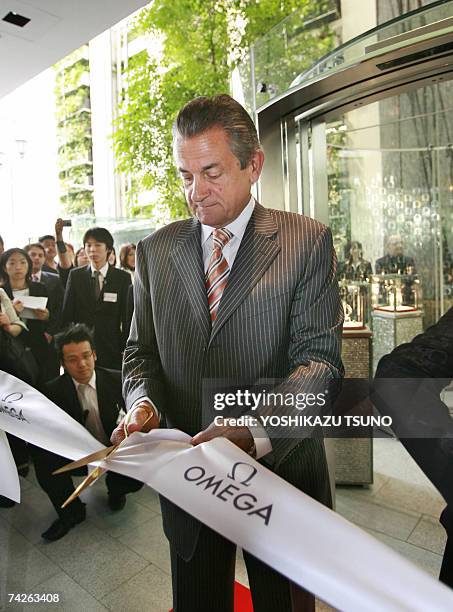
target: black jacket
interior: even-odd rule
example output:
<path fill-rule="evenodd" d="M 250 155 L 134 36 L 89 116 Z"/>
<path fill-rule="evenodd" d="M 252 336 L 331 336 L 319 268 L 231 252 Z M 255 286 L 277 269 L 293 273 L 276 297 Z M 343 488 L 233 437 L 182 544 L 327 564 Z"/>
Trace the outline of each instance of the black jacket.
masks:
<path fill-rule="evenodd" d="M 453 307 L 434 325 L 408 343 L 400 345 L 389 354 L 381 359 L 378 365 L 374 384 L 373 401 L 380 411 L 393 417 L 393 428 L 400 437 L 401 441 L 420 467 L 440 492 L 451 507 L 453 507 L 453 420 L 450 416 L 447 408 L 439 397 L 441 390 L 449 384 L 453 377 Z M 450 527 L 453 533 L 453 520 Z"/>
<path fill-rule="evenodd" d="M 109 438 L 115 428 L 120 411 L 124 406 L 121 389 L 121 373 L 116 370 L 110 370 L 100 367 L 96 367 L 96 385 L 100 417 L 106 434 Z M 75 386 L 71 377 L 66 373 L 44 384 L 43 393 L 53 402 L 78 422 L 82 424 L 84 422 L 82 409 Z"/>
<path fill-rule="evenodd" d="M 50 313 L 50 317 L 48 322 L 47 329 L 48 333 L 53 336 L 60 331 L 61 325 L 61 319 L 64 295 L 64 289 L 58 274 L 46 272 L 42 272 L 41 277 L 41 283 L 44 284 L 47 290 L 49 299 L 48 302 L 48 308 Z"/>
<path fill-rule="evenodd" d="M 71 270 L 69 276 L 64 298 L 62 320 L 64 326 L 70 323 L 84 323 L 94 329 L 94 338 L 99 365 L 115 369 L 121 369 L 122 355 L 127 339 L 128 328 L 127 303 L 128 289 L 131 283 L 131 278 L 128 273 L 113 267 L 109 267 L 99 300 L 95 299 L 92 280 L 91 266 Z"/>

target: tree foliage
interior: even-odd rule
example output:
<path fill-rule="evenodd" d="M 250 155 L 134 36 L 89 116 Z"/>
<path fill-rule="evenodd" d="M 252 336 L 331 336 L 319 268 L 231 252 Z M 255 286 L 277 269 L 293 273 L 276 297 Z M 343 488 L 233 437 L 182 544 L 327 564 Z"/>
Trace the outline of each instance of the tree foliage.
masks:
<path fill-rule="evenodd" d="M 167 218 L 179 218 L 187 216 L 188 212 L 172 158 L 172 124 L 179 109 L 193 97 L 228 92 L 230 73 L 234 66 L 244 61 L 245 51 L 254 40 L 296 9 L 308 15 L 315 5 L 313 0 L 157 0 L 142 11 L 134 25 L 133 35 L 147 36 L 149 48 L 130 58 L 126 71 L 126 86 L 114 132 L 114 147 L 119 170 L 134 177 L 131 193 L 132 214 L 143 213 L 143 209 L 132 206 L 138 191 L 151 190 L 158 195 L 158 202 L 150 204 L 146 213 L 156 216 L 156 210 L 167 210 Z M 316 3 L 318 9 L 333 3 L 329 0 L 321 0 Z M 161 41 L 161 53 L 155 53 L 156 41 Z"/>

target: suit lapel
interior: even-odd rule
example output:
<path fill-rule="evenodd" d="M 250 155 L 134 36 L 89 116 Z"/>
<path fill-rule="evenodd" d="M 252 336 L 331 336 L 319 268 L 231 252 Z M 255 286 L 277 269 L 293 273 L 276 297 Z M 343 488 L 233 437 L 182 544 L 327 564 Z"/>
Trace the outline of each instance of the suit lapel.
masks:
<path fill-rule="evenodd" d="M 109 265 L 106 276 L 105 276 L 101 291 L 99 296 L 99 300 L 96 301 L 96 307 L 99 308 L 103 305 L 104 297 L 104 292 L 115 292 L 115 280 L 114 275 L 113 268 Z"/>
<path fill-rule="evenodd" d="M 72 379 L 69 375 L 65 373 L 61 380 L 64 392 L 63 395 L 66 396 L 67 400 L 66 406 L 68 407 L 69 414 L 76 420 L 83 425 L 83 410 L 74 384 Z"/>
<path fill-rule="evenodd" d="M 244 235 L 219 306 L 217 317 L 213 325 L 210 342 L 233 313 L 250 293 L 253 288 L 269 267 L 280 251 L 280 246 L 274 238 L 278 231 L 277 226 L 270 212 L 256 202 L 254 211 L 245 231 Z"/>
<path fill-rule="evenodd" d="M 178 242 L 171 254 L 172 260 L 178 274 L 186 292 L 196 320 L 202 334 L 207 343 L 209 338 L 211 325 L 205 286 L 203 260 L 201 244 L 200 224 L 197 220 L 193 219 L 184 224 L 179 236 Z"/>
<path fill-rule="evenodd" d="M 81 293 L 84 297 L 83 298 L 87 306 L 92 313 L 96 310 L 97 303 L 94 296 L 92 275 L 90 263 L 84 270 L 83 276 L 81 279 L 82 285 L 81 289 Z"/>

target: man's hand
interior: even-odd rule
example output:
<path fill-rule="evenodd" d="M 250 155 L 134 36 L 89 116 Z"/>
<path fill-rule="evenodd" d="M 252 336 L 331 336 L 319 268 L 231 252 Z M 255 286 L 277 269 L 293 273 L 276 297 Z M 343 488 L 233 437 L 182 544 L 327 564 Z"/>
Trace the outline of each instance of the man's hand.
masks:
<path fill-rule="evenodd" d="M 59 241 L 63 241 L 63 220 L 59 217 L 56 221 L 55 226 L 55 230 L 56 240 Z"/>
<path fill-rule="evenodd" d="M 128 435 L 136 431 L 141 431 L 146 433 L 154 429 L 159 427 L 159 419 L 153 407 L 146 401 L 141 402 L 135 407 L 130 415 L 127 429 Z M 115 445 L 120 444 L 126 437 L 124 428 L 124 424 L 127 417 L 124 417 L 112 433 L 110 440 Z M 145 424 L 152 412 L 153 414 L 149 421 Z"/>
<path fill-rule="evenodd" d="M 248 454 L 254 446 L 254 439 L 248 427 L 244 426 L 233 426 L 228 424 L 228 420 L 224 419 L 223 424 L 216 425 L 215 423 L 211 423 L 208 428 L 198 433 L 192 438 L 191 443 L 194 446 L 210 440 L 217 437 L 224 437 L 228 439 Z"/>

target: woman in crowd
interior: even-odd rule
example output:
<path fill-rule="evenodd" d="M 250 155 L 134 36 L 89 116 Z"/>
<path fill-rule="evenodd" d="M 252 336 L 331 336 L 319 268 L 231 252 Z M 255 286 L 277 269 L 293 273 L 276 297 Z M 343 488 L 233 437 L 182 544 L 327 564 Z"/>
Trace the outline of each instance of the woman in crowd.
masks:
<path fill-rule="evenodd" d="M 116 267 L 116 265 L 117 261 L 115 248 L 113 247 L 108 258 L 108 262 L 110 266 Z"/>
<path fill-rule="evenodd" d="M 84 248 L 85 247 L 80 247 L 77 251 L 75 255 L 75 266 L 78 267 L 83 267 L 88 265 L 89 263 L 89 259 Z"/>
<path fill-rule="evenodd" d="M 70 261 L 72 266 L 74 266 L 75 262 L 75 251 L 73 246 L 71 243 L 65 242 L 66 249 L 68 254 L 68 257 Z"/>
<path fill-rule="evenodd" d="M 28 330 L 26 325 L 17 314 L 10 299 L 4 289 L 0 287 L 0 369 L 20 378 L 21 378 L 18 365 L 14 361 L 12 352 L 10 348 L 11 342 L 11 338 L 17 338 L 23 332 Z M 26 382 L 30 382 L 28 379 Z"/>
<path fill-rule="evenodd" d="M 133 243 L 129 243 L 121 246 L 120 253 L 120 268 L 130 273 L 132 278 L 132 282 L 134 281 L 135 267 L 135 261 L 136 245 Z"/>
<path fill-rule="evenodd" d="M 26 343 L 24 340 L 28 334 L 27 326 L 16 313 L 12 302 L 4 288 L 0 288 L 0 369 L 32 385 L 38 368 L 36 362 L 27 351 Z M 6 434 L 8 439 L 13 456 L 20 475 L 24 476 L 28 475 L 29 456 L 27 444 L 22 440 L 10 434 Z M 6 508 L 14 506 L 14 502 L 0 494 L 0 507 Z"/>
<path fill-rule="evenodd" d="M 349 241 L 346 245 L 344 251 L 344 262 L 339 262 L 338 269 L 338 275 L 339 279 L 363 281 L 368 281 L 372 274 L 372 270 L 371 263 L 363 258 L 363 253 L 362 244 L 357 241 Z"/>
<path fill-rule="evenodd" d="M 36 308 L 30 313 L 28 309 L 24 310 L 23 298 L 27 296 L 48 297 L 47 289 L 44 284 L 31 281 L 32 267 L 32 262 L 29 256 L 22 248 L 11 248 L 4 252 L 0 259 L 0 281 L 5 292 L 12 302 L 16 313 L 28 328 L 29 332 L 24 335 L 24 340 L 31 351 L 39 367 L 38 386 L 47 380 L 58 375 L 59 370 L 46 336 L 47 327 L 50 315 L 48 308 Z M 33 318 L 28 318 L 31 313 Z"/>

